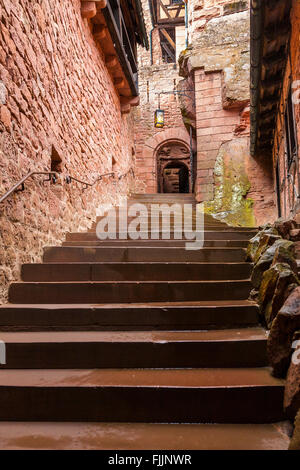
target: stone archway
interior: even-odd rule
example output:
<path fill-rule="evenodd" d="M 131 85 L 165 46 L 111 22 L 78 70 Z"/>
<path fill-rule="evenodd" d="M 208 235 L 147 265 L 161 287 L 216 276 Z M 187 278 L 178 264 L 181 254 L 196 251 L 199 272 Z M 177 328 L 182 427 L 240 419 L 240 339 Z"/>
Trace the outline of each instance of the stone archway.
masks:
<path fill-rule="evenodd" d="M 157 173 L 157 189 L 159 193 L 184 193 L 188 192 L 191 185 L 189 180 L 190 176 L 190 150 L 185 143 L 179 142 L 176 140 L 170 140 L 163 143 L 156 151 Z"/>
<path fill-rule="evenodd" d="M 157 133 L 145 142 L 140 159 L 140 171 L 141 177 L 145 182 L 145 192 L 150 193 L 157 193 L 158 191 L 159 170 L 158 165 L 158 154 L 161 150 L 165 151 L 165 147 L 169 145 L 174 146 L 174 145 L 188 150 L 188 154 L 183 153 L 180 155 L 188 155 L 188 159 L 179 159 L 179 163 L 185 164 L 189 160 L 190 142 L 190 137 L 185 128 L 173 128 L 157 132 Z M 194 140 L 193 143 L 193 149 L 195 152 L 196 146 Z M 166 162 L 165 166 L 166 166 L 171 162 Z"/>

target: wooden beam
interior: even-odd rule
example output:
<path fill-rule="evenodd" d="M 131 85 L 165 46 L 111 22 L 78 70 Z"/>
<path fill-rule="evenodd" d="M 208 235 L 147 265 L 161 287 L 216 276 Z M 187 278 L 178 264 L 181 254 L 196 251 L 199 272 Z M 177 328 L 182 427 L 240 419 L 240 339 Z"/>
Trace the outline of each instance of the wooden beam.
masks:
<path fill-rule="evenodd" d="M 265 136 L 273 133 L 275 129 L 273 123 L 268 123 L 270 124 L 264 124 L 262 128 L 260 130 L 260 136 Z"/>
<path fill-rule="evenodd" d="M 110 69 L 113 69 L 118 63 L 118 61 L 116 55 L 109 55 L 105 57 L 105 62 L 106 66 Z"/>
<path fill-rule="evenodd" d="M 119 88 L 124 88 L 125 84 L 125 81 L 123 77 L 117 77 L 115 78 L 114 79 L 114 85 L 117 87 L 115 88 L 121 89 Z"/>
<path fill-rule="evenodd" d="M 287 38 L 290 32 L 290 22 L 289 18 L 285 18 L 281 23 L 277 23 L 270 25 L 266 30 L 265 28 L 264 34 L 268 41 L 272 41 L 277 39 L 281 37 Z"/>
<path fill-rule="evenodd" d="M 161 28 L 160 30 L 164 36 L 168 41 L 173 48 L 176 49 L 176 45 L 172 38 L 171 37 L 168 33 L 164 28 Z"/>
<path fill-rule="evenodd" d="M 93 35 L 96 41 L 97 40 L 105 39 L 107 34 L 107 29 L 106 25 L 102 24 L 94 24 L 93 31 Z"/>
<path fill-rule="evenodd" d="M 167 8 L 166 7 L 162 2 L 163 1 L 159 0 L 158 5 L 158 12 L 159 16 L 158 16 L 160 19 L 160 8 L 161 6 L 163 10 L 169 19 L 172 19 L 169 13 Z"/>
<path fill-rule="evenodd" d="M 273 95 L 265 97 L 260 101 L 260 106 L 264 108 L 264 107 L 277 105 L 279 100 L 279 95 L 277 94 L 275 95 Z"/>
<path fill-rule="evenodd" d="M 260 114 L 260 120 L 264 122 L 272 120 L 274 120 L 276 116 L 276 112 L 277 108 L 276 107 L 272 108 L 274 109 L 268 110 Z"/>
<path fill-rule="evenodd" d="M 261 85 L 264 90 L 266 90 L 274 87 L 278 88 L 281 87 L 282 83 L 282 73 L 280 72 L 274 76 L 270 77 L 265 80 L 262 80 Z"/>
<path fill-rule="evenodd" d="M 96 2 L 94 1 L 82 1 L 81 4 L 81 14 L 83 18 L 89 19 L 94 17 L 97 13 Z"/>
<path fill-rule="evenodd" d="M 130 106 L 138 106 L 140 103 L 140 98 L 139 96 L 135 97 L 129 97 L 121 96 L 120 99 L 122 105 L 125 105 L 130 104 Z"/>
<path fill-rule="evenodd" d="M 107 5 L 107 0 L 94 0 L 97 4 L 97 6 L 101 9 L 105 8 Z"/>
<path fill-rule="evenodd" d="M 173 62 L 175 63 L 176 61 L 175 53 L 172 52 L 166 43 L 161 43 L 162 47 L 168 55 Z"/>
<path fill-rule="evenodd" d="M 286 53 L 286 49 L 285 47 L 281 47 L 280 51 L 275 51 L 269 54 L 263 58 L 263 65 L 267 68 L 271 68 L 277 65 L 283 65 L 285 62 L 287 57 Z"/>
<path fill-rule="evenodd" d="M 106 22 L 111 40 L 112 40 L 114 49 L 118 57 L 118 60 L 123 71 L 129 86 L 131 92 L 133 96 L 137 96 L 137 89 L 134 72 L 131 63 L 129 63 L 127 56 L 127 52 L 125 49 L 120 33 L 119 27 L 116 23 L 116 21 L 109 1 L 106 7 L 102 12 Z"/>

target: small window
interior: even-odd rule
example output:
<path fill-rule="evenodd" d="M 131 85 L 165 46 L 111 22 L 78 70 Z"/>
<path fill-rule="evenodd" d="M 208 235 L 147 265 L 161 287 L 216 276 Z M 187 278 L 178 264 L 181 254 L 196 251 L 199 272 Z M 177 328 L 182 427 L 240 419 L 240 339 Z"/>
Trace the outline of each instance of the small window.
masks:
<path fill-rule="evenodd" d="M 286 143 L 287 165 L 289 169 L 297 154 L 297 142 L 295 128 L 295 122 L 291 88 L 290 87 L 285 114 L 285 131 Z"/>
<path fill-rule="evenodd" d="M 54 145 L 52 145 L 51 154 L 51 171 L 55 172 L 60 173 L 62 172 L 62 168 L 63 164 L 62 159 Z"/>

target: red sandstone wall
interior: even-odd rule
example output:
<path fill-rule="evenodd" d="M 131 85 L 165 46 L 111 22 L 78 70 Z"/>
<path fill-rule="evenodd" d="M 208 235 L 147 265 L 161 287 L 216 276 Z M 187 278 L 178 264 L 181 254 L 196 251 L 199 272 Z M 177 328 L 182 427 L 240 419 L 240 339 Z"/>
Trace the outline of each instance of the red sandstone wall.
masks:
<path fill-rule="evenodd" d="M 300 80 L 300 50 L 299 46 L 300 28 L 300 4 L 298 0 L 294 0 L 291 15 L 292 29 L 290 45 L 291 56 L 291 61 L 288 61 L 284 80 L 280 106 L 275 135 L 273 156 L 274 168 L 274 175 L 277 161 L 279 161 L 281 191 L 280 193 L 282 216 L 286 218 L 290 218 L 300 213 L 300 201 L 297 197 L 298 193 L 300 197 L 299 170 L 300 163 L 299 158 L 300 134 L 300 81 L 297 85 L 295 82 Z M 294 103 L 294 112 L 296 123 L 296 129 L 298 140 L 298 170 L 297 167 L 297 161 L 291 168 L 288 172 L 285 150 L 285 141 L 284 137 L 285 133 L 283 118 L 285 110 L 285 104 L 288 94 L 291 82 L 295 84 L 294 92 L 296 101 Z M 274 185 L 274 197 L 276 197 L 276 188 Z M 289 172 L 291 177 L 287 178 Z"/>
<path fill-rule="evenodd" d="M 115 160 L 114 170 L 120 175 L 126 174 L 132 165 L 134 150 L 131 116 L 121 116 L 119 100 L 101 54 L 93 41 L 87 21 L 80 18 L 80 0 L 46 0 L 37 2 L 32 0 L 0 0 L 1 31 L 0 36 L 0 196 L 30 170 L 50 170 L 50 156 L 53 143 L 63 159 L 63 172 L 89 181 L 112 169 L 112 156 Z M 95 216 L 97 206 L 102 202 L 114 202 L 127 193 L 133 178 L 129 175 L 114 182 L 107 179 L 96 185 L 94 189 L 83 190 L 82 186 L 75 184 L 68 186 L 62 181 L 54 186 L 43 182 L 41 177 L 27 183 L 25 192 L 16 194 L 0 206 L 0 300 L 4 298 L 8 282 L 18 278 L 20 263 L 40 260 L 43 245 L 56 244 L 62 240 L 65 232 L 83 230 L 89 226 Z"/>
<path fill-rule="evenodd" d="M 221 73 L 217 72 L 206 74 L 203 69 L 197 69 L 195 75 L 196 116 L 197 144 L 198 161 L 197 166 L 197 186 L 196 193 L 198 201 L 208 201 L 214 198 L 214 170 L 216 158 L 222 143 L 233 140 L 235 137 L 249 135 L 249 123 L 246 121 L 244 126 L 242 126 L 243 115 L 240 109 L 224 110 L 222 103 L 222 92 L 223 86 Z"/>

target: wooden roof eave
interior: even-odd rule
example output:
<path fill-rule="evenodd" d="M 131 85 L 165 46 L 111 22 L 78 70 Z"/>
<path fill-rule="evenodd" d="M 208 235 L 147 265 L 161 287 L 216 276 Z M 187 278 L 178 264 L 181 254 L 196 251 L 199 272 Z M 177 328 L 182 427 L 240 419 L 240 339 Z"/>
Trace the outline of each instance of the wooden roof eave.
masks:
<path fill-rule="evenodd" d="M 279 103 L 284 71 L 286 66 L 287 54 L 287 47 L 289 39 L 290 27 L 289 15 L 291 6 L 291 0 L 252 0 L 251 7 L 251 153 L 254 157 L 258 148 L 262 146 L 272 148 L 274 130 L 266 129 L 266 133 L 264 128 L 272 121 L 275 129 L 275 119 Z M 269 115 L 266 122 L 265 116 L 269 111 Z M 269 138 L 269 147 L 267 144 Z"/>

